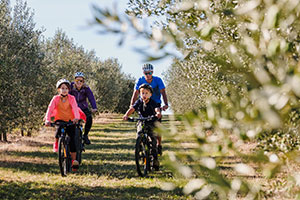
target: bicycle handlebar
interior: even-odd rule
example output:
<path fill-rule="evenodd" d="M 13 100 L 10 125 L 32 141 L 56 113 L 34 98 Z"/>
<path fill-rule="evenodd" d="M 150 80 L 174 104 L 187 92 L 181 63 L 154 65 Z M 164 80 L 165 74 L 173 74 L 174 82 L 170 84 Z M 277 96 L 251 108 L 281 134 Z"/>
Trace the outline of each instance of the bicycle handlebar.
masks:
<path fill-rule="evenodd" d="M 73 121 L 69 121 L 67 122 L 59 120 L 55 121 L 53 124 L 51 121 L 50 125 L 51 127 L 55 127 L 56 125 L 59 126 L 67 126 L 65 127 L 69 126 L 74 125 Z M 74 124 L 79 125 L 80 125 L 80 123 L 84 120 L 80 120 L 76 123 Z M 44 124 L 45 126 L 45 123 Z"/>

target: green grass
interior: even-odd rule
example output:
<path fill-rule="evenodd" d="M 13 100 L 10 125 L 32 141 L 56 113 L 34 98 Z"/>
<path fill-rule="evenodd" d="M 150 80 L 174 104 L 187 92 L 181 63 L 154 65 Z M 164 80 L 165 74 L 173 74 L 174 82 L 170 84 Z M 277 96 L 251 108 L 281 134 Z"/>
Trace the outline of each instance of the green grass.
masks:
<path fill-rule="evenodd" d="M 142 178 L 138 177 L 135 167 L 134 156 L 135 134 L 135 124 L 120 121 L 121 116 L 114 115 L 110 123 L 94 123 L 93 127 L 90 133 L 91 145 L 86 146 L 86 150 L 83 154 L 83 161 L 78 172 L 70 174 L 66 177 L 61 177 L 59 170 L 57 158 L 57 154 L 52 152 L 53 129 L 50 129 L 52 132 L 44 130 L 37 137 L 29 138 L 21 138 L 8 144 L 1 142 L 0 155 L 0 199 L 191 199 L 191 197 L 184 196 L 180 188 L 172 191 L 165 191 L 160 188 L 167 182 L 172 182 L 180 184 L 179 180 L 172 177 L 172 173 L 162 165 L 160 171 L 151 173 L 149 178 Z M 172 148 L 171 144 L 165 141 L 165 153 Z"/>

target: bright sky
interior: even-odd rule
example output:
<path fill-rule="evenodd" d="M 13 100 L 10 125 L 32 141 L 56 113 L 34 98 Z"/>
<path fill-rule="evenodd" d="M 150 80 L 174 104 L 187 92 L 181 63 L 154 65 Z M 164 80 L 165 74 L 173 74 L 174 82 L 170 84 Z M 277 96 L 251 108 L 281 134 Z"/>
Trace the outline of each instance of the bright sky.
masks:
<path fill-rule="evenodd" d="M 34 12 L 34 20 L 36 23 L 36 28 L 40 29 L 42 26 L 46 31 L 42 34 L 47 37 L 53 37 L 55 32 L 59 28 L 61 29 L 66 33 L 69 38 L 73 38 L 74 42 L 88 50 L 95 50 L 97 56 L 102 60 L 112 57 L 113 58 L 117 58 L 119 62 L 122 66 L 122 70 L 127 74 L 131 74 L 135 78 L 142 76 L 141 66 L 144 63 L 142 55 L 133 50 L 133 46 L 138 47 L 144 47 L 146 42 L 141 40 L 135 41 L 132 38 L 130 41 L 126 41 L 122 46 L 118 46 L 118 42 L 120 37 L 109 34 L 103 35 L 97 34 L 96 27 L 91 27 L 87 24 L 92 20 L 92 3 L 100 7 L 113 7 L 113 0 L 34 0 L 27 0 L 28 5 Z M 154 74 L 163 78 L 161 75 L 171 63 L 171 59 L 165 59 L 161 61 L 151 62 L 154 66 Z M 125 10 L 128 0 L 119 0 L 117 5 L 120 11 Z M 16 0 L 11 0 L 11 5 L 15 4 Z"/>

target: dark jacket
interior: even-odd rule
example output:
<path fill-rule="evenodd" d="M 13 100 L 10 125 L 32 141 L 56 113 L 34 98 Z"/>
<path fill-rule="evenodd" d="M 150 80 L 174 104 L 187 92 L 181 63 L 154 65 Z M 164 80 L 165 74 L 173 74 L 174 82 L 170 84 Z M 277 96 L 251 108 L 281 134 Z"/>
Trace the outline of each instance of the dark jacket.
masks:
<path fill-rule="evenodd" d="M 71 89 L 69 93 L 74 96 L 75 96 L 78 106 L 83 110 L 88 108 L 88 104 L 87 99 L 88 99 L 91 105 L 92 109 L 97 109 L 96 102 L 93 94 L 91 90 L 88 86 L 84 85 L 82 87 L 80 90 L 77 90 L 75 86 L 73 81 L 71 84 Z"/>

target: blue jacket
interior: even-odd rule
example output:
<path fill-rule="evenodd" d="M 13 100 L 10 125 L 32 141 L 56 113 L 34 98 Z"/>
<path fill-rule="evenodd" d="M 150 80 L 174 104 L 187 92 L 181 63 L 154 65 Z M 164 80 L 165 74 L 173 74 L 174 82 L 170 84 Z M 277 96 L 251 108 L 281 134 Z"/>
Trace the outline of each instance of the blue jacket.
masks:
<path fill-rule="evenodd" d="M 80 90 L 77 90 L 75 86 L 73 81 L 71 84 L 71 89 L 69 93 L 74 96 L 75 96 L 76 100 L 77 103 L 79 107 L 83 110 L 88 108 L 88 104 L 87 99 L 88 99 L 91 105 L 92 109 L 97 109 L 97 105 L 96 104 L 95 98 L 91 90 L 88 86 L 84 85 L 82 87 Z"/>

